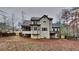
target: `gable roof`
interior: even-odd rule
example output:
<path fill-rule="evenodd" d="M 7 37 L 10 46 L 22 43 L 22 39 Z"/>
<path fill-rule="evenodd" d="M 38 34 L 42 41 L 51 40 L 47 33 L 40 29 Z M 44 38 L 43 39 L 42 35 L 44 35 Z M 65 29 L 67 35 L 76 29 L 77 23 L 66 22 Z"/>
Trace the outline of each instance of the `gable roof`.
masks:
<path fill-rule="evenodd" d="M 41 18 L 39 17 L 33 17 L 32 16 L 31 21 L 35 21 L 33 20 L 37 21 Z"/>
<path fill-rule="evenodd" d="M 22 26 L 30 26 L 31 22 L 30 20 L 24 20 L 22 24 Z"/>
<path fill-rule="evenodd" d="M 44 15 L 41 17 L 33 17 L 32 16 L 31 21 L 38 21 L 44 17 L 47 17 L 49 21 L 50 20 L 54 19 L 47 16 L 48 15 Z"/>

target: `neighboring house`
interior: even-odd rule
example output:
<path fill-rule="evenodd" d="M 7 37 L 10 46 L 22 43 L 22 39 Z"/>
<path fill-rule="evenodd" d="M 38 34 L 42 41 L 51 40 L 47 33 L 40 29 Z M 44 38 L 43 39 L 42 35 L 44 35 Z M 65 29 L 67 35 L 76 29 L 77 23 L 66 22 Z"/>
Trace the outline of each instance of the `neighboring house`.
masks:
<path fill-rule="evenodd" d="M 22 25 L 21 25 L 23 37 L 24 36 L 30 37 L 31 35 L 31 25 L 30 27 L 31 21 L 29 20 L 24 20 Z"/>
<path fill-rule="evenodd" d="M 58 28 L 60 27 L 54 27 L 56 26 L 52 25 L 52 20 L 54 19 L 47 16 L 48 15 L 44 15 L 41 17 L 32 17 L 31 20 L 27 21 L 29 20 L 25 20 L 22 25 L 22 34 L 28 36 L 28 35 L 32 38 L 38 38 L 36 39 L 45 38 L 49 39 L 52 38 L 58 38 L 58 33 L 59 29 Z M 55 31 L 52 30 L 55 29 Z M 57 33 L 57 34 L 56 35 L 56 33 Z"/>
<path fill-rule="evenodd" d="M 51 33 L 52 38 L 59 38 L 60 36 L 60 24 L 56 23 L 53 23 L 52 26 L 52 32 L 54 33 Z"/>

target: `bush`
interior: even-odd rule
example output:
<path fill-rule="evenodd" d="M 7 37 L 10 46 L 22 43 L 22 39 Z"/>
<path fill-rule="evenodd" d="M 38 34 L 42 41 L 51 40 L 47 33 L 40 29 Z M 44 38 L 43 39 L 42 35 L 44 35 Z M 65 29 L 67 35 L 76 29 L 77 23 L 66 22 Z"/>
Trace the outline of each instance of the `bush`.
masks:
<path fill-rule="evenodd" d="M 67 36 L 64 38 L 71 40 L 77 40 L 77 37 L 75 36 Z"/>
<path fill-rule="evenodd" d="M 23 36 L 21 32 L 20 31 L 19 36 L 23 37 L 21 36 Z"/>
<path fill-rule="evenodd" d="M 15 33 L 11 33 L 3 32 L 5 33 L 0 32 L 0 37 L 4 37 L 11 36 L 15 36 L 17 34 Z"/>

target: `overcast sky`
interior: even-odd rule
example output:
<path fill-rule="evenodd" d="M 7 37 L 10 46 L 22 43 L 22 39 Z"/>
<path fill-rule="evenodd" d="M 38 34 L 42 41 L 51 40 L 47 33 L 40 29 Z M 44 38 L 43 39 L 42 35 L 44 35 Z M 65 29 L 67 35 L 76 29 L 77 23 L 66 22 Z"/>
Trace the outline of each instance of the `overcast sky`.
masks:
<path fill-rule="evenodd" d="M 32 19 L 30 18 L 35 16 L 38 17 L 40 17 L 44 15 L 44 14 L 48 15 L 48 16 L 53 18 L 53 22 L 56 22 L 58 20 L 57 17 L 57 16 L 61 14 L 62 9 L 65 9 L 63 8 L 68 9 L 65 7 L 6 7 L 2 8 L 1 6 L 0 10 L 4 10 L 2 11 L 8 12 L 6 13 L 0 11 L 0 15 L 1 14 L 8 16 L 8 17 L 10 21 L 13 13 L 15 16 L 15 21 L 14 19 L 16 25 L 22 18 L 22 9 L 24 12 L 24 19 L 28 20 Z M 1 18 L 3 16 L 0 16 L 0 20 Z"/>

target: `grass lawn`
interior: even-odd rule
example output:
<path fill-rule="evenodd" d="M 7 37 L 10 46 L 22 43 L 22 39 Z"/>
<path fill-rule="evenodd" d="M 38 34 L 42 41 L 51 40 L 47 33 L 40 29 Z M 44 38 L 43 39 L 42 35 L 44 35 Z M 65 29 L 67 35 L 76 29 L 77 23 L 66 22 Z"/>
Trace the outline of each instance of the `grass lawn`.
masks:
<path fill-rule="evenodd" d="M 53 39 L 49 40 L 51 39 L 48 40 L 44 39 L 36 40 L 28 38 L 25 38 L 17 36 L 13 36 L 9 37 L 4 37 L 0 38 L 0 51 L 79 51 L 79 40 L 71 40 L 61 39 L 57 40 Z"/>

